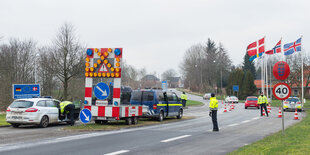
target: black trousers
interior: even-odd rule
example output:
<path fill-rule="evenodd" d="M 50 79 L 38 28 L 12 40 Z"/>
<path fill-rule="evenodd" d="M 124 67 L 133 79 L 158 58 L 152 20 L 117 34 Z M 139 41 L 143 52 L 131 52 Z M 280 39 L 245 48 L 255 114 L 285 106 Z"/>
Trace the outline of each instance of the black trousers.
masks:
<path fill-rule="evenodd" d="M 267 116 L 269 116 L 268 113 L 266 103 L 262 103 L 264 104 L 260 104 L 261 114 L 262 117 L 263 115 L 263 107 L 265 110 L 265 112 Z"/>
<path fill-rule="evenodd" d="M 219 130 L 217 120 L 217 110 L 211 110 L 211 114 L 213 126 L 213 131 L 218 131 Z"/>
<path fill-rule="evenodd" d="M 182 99 L 182 103 L 183 107 L 186 107 L 186 100 Z"/>
<path fill-rule="evenodd" d="M 69 114 L 68 112 L 68 118 L 70 119 L 71 123 L 71 125 L 74 125 L 74 119 L 75 105 L 74 104 L 70 104 L 68 105 L 64 108 L 64 112 L 67 113 L 68 110 Z"/>

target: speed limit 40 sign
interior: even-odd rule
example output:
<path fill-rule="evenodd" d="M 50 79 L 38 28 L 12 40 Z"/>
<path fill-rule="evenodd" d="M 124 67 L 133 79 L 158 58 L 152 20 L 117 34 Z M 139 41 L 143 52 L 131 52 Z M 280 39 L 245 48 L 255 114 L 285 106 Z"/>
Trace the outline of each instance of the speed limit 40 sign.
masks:
<path fill-rule="evenodd" d="M 273 95 L 279 100 L 284 100 L 290 97 L 291 93 L 291 89 L 288 84 L 284 83 L 280 83 L 276 84 L 273 88 L 274 88 L 273 91 Z"/>

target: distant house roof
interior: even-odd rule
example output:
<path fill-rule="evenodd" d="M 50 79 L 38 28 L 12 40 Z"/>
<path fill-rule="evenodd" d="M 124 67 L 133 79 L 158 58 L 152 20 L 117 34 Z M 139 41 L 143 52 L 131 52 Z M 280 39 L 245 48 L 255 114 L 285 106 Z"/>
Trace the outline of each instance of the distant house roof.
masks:
<path fill-rule="evenodd" d="M 141 80 L 146 81 L 154 80 L 155 81 L 159 81 L 159 80 L 156 76 L 152 75 L 148 75 L 144 76 Z"/>

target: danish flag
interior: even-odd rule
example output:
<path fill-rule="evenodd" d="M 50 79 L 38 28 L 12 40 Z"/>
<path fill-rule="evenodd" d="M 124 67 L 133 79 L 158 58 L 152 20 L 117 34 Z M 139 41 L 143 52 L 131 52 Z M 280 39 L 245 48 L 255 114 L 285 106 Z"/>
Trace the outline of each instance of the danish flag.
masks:
<path fill-rule="evenodd" d="M 256 58 L 261 57 L 264 52 L 265 52 L 264 43 L 264 38 L 261 39 L 252 43 L 248 45 L 247 50 L 248 55 L 250 56 L 249 60 L 252 61 Z"/>

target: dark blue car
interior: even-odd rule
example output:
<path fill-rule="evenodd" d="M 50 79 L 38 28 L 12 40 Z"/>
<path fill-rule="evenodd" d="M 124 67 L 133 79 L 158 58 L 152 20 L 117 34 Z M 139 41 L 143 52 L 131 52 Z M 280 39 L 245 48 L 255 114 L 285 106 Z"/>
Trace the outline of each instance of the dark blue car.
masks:
<path fill-rule="evenodd" d="M 180 102 L 180 100 L 177 95 L 173 92 L 165 92 L 161 90 L 158 90 L 146 89 L 144 90 L 136 90 L 132 92 L 132 94 L 130 102 L 131 105 L 145 105 L 149 107 L 149 112 L 145 115 L 148 117 L 157 117 L 159 121 L 163 121 L 164 117 L 172 116 L 176 116 L 179 119 L 181 119 L 183 115 L 183 110 L 182 105 Z"/>

